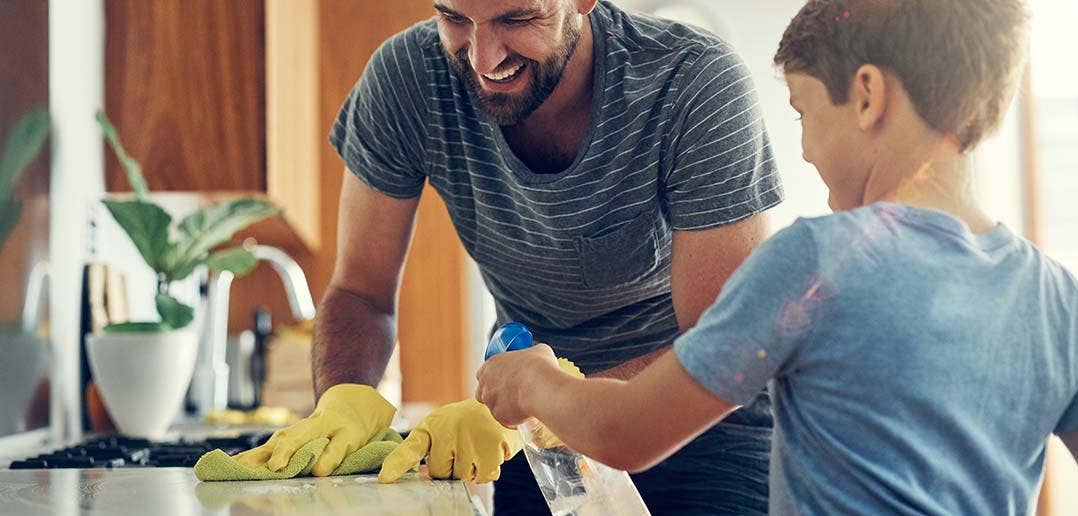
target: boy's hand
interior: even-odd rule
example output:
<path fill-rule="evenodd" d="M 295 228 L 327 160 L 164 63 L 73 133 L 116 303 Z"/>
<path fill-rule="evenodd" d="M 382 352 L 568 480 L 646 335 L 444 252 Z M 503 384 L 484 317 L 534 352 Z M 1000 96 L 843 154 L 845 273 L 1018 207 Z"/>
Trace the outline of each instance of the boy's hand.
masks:
<path fill-rule="evenodd" d="M 585 376 L 568 360 L 556 358 L 550 347 L 544 344 L 538 344 L 528 349 L 499 354 L 486 361 L 478 371 L 476 376 L 479 383 L 476 392 L 476 399 L 488 406 L 494 418 L 507 427 L 516 427 L 531 415 L 526 411 L 528 396 L 540 396 L 552 386 L 547 379 L 556 378 L 563 372 L 581 378 Z"/>

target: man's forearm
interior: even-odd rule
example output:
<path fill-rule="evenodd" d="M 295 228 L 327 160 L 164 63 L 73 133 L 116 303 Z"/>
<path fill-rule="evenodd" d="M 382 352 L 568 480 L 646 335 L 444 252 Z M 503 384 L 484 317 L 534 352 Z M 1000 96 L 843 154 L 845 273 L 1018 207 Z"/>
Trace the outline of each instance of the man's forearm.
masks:
<path fill-rule="evenodd" d="M 372 302 L 357 294 L 337 288 L 331 287 L 321 303 L 314 329 L 314 337 L 312 347 L 312 368 L 316 400 L 328 388 L 341 383 L 354 383 L 377 386 L 383 375 L 395 343 L 395 314 L 375 306 Z"/>
<path fill-rule="evenodd" d="M 589 377 L 602 378 L 609 378 L 623 380 L 628 380 L 640 373 L 649 365 L 665 353 L 671 349 L 671 345 L 666 346 L 646 354 L 637 357 L 608 369 L 591 374 Z"/>

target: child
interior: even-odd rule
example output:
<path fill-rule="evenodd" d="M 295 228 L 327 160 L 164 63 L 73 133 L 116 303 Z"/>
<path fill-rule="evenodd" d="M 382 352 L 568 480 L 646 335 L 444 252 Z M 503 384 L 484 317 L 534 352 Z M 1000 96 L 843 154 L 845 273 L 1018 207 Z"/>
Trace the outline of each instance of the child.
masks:
<path fill-rule="evenodd" d="M 1078 432 L 1078 284 L 1072 274 L 982 212 L 974 197 L 966 154 L 1000 123 L 1022 70 L 1028 21 L 1022 0 L 811 0 L 790 23 L 774 61 L 785 70 L 792 105 L 802 116 L 804 158 L 815 166 L 829 189 L 833 216 L 799 220 L 770 239 L 742 265 L 695 327 L 675 341 L 673 349 L 632 380 L 579 379 L 560 372 L 547 346 L 496 356 L 480 369 L 477 395 L 507 427 L 534 415 L 574 449 L 615 467 L 635 471 L 652 466 L 769 386 L 777 418 L 771 455 L 771 513 L 850 514 L 919 513 L 942 514 L 1030 513 L 1040 480 L 1048 435 Z"/>

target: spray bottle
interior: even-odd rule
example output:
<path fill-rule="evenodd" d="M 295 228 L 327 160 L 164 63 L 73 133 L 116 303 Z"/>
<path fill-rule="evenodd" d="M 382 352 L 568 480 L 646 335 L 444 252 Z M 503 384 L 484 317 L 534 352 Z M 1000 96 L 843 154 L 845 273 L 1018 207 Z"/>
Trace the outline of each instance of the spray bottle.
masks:
<path fill-rule="evenodd" d="M 553 516 L 571 515 L 582 516 L 598 515 L 625 516 L 650 515 L 631 479 L 626 472 L 614 469 L 574 451 L 557 439 L 535 418 L 530 418 L 517 427 L 522 439 L 526 458 Z M 526 349 L 533 345 L 532 333 L 521 323 L 510 322 L 500 327 L 493 335 L 486 349 L 485 359 L 502 352 Z"/>

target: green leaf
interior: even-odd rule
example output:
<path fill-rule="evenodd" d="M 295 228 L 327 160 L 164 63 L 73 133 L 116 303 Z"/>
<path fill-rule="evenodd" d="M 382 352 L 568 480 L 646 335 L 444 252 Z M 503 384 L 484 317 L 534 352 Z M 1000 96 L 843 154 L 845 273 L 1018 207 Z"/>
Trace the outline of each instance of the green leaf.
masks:
<path fill-rule="evenodd" d="M 105 200 L 103 202 L 119 225 L 124 229 L 148 265 L 157 272 L 168 272 L 165 267 L 165 260 L 171 249 L 168 237 L 172 218 L 165 210 L 154 204 L 141 201 L 117 201 Z"/>
<path fill-rule="evenodd" d="M 206 259 L 207 253 L 214 247 L 231 239 L 234 233 L 256 222 L 280 212 L 280 208 L 267 201 L 255 198 L 240 198 L 223 202 L 203 208 L 185 217 L 178 226 L 180 240 L 167 261 L 171 270 L 178 271 L 173 280 L 182 279 L 180 273 L 189 271 Z"/>
<path fill-rule="evenodd" d="M 2 250 L 4 243 L 16 225 L 20 214 L 22 206 L 21 202 L 17 200 L 6 200 L 0 199 L 0 250 Z"/>
<path fill-rule="evenodd" d="M 214 271 L 229 271 L 238 277 L 246 274 L 252 270 L 257 264 L 257 258 L 247 249 L 243 247 L 235 247 L 229 249 L 212 253 L 205 262 L 208 267 Z"/>
<path fill-rule="evenodd" d="M 128 178 L 129 183 L 139 200 L 147 201 L 149 193 L 147 184 L 141 172 L 141 168 L 138 162 L 128 155 L 119 138 L 118 133 L 103 111 L 99 110 L 96 114 L 96 120 L 101 127 L 108 142 L 119 160 L 124 167 Z"/>
<path fill-rule="evenodd" d="M 104 329 L 104 333 L 159 333 L 174 329 L 164 322 L 126 322 L 124 323 L 116 323 L 107 325 Z"/>
<path fill-rule="evenodd" d="M 162 322 L 173 328 L 177 329 L 185 327 L 192 321 L 194 313 L 193 308 L 179 301 L 167 294 L 159 293 L 155 299 L 158 312 L 162 318 Z"/>
<path fill-rule="evenodd" d="M 173 247 L 168 260 L 166 279 L 167 282 L 180 281 L 187 278 L 198 266 L 203 264 L 207 258 L 205 256 L 200 259 L 185 261 L 176 265 L 172 261 L 176 255 L 176 247 Z"/>
<path fill-rule="evenodd" d="M 0 200 L 7 199 L 27 166 L 31 164 L 38 155 L 42 148 L 50 129 L 50 118 L 48 110 L 43 108 L 33 111 L 23 116 L 15 125 L 8 136 L 0 162 Z"/>

